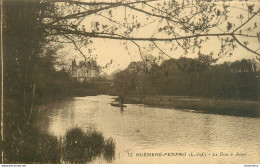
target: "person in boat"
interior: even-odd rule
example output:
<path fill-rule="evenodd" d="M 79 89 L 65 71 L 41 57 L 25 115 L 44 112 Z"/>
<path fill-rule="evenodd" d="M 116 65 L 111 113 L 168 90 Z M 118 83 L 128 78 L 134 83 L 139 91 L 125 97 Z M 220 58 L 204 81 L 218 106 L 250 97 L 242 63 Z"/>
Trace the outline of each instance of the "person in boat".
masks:
<path fill-rule="evenodd" d="M 125 99 L 124 96 L 121 95 L 119 98 L 121 106 L 122 105 L 123 105 Z"/>

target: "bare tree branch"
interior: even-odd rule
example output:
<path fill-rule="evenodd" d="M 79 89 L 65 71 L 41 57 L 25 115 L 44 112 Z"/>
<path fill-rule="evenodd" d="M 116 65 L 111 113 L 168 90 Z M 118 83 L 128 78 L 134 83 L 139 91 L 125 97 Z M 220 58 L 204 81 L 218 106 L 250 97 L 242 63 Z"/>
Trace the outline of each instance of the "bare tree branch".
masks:
<path fill-rule="evenodd" d="M 63 36 L 71 41 L 74 45 L 76 49 L 77 50 L 78 50 L 80 54 L 84 57 L 85 60 L 87 60 L 87 56 L 83 53 L 77 45 L 75 41 L 67 35 L 64 34 Z"/>
<path fill-rule="evenodd" d="M 184 22 L 179 20 L 177 21 L 178 20 L 173 20 L 173 19 L 167 16 L 164 16 L 151 13 L 141 9 L 136 8 L 130 5 L 123 5 L 126 6 L 129 8 L 140 12 L 143 13 L 147 14 L 151 16 L 162 18 L 166 19 L 172 22 L 180 23 L 184 23 Z"/>
<path fill-rule="evenodd" d="M 168 21 L 167 20 L 167 25 L 168 25 L 171 31 L 174 35 L 176 38 L 178 34 L 179 37 L 180 35 L 178 33 L 174 32 Z M 182 47 L 183 50 L 185 48 L 180 44 L 178 40 L 176 40 L 177 44 L 181 47 Z"/>
<path fill-rule="evenodd" d="M 146 5 L 161 12 L 167 14 L 167 16 L 171 16 L 180 21 L 181 22 L 183 22 L 181 19 L 173 15 L 172 14 L 157 8 L 149 4 L 145 3 L 144 4 Z"/>
<path fill-rule="evenodd" d="M 258 53 L 247 47 L 240 42 L 237 38 L 238 36 L 243 37 L 253 38 L 257 38 L 257 36 L 243 33 L 236 33 L 236 31 L 240 29 L 253 19 L 257 15 L 259 14 L 260 10 L 256 12 L 243 23 L 230 33 L 226 31 L 218 33 L 204 33 L 209 32 L 210 28 L 218 27 L 218 24 L 224 22 L 221 12 L 217 11 L 216 12 L 216 15 L 221 17 L 217 17 L 214 23 L 211 23 L 212 19 L 208 18 L 205 12 L 208 8 L 208 3 L 203 6 L 198 6 L 198 4 L 188 4 L 193 6 L 187 6 L 190 7 L 197 7 L 195 13 L 191 16 L 186 17 L 186 19 L 177 17 L 177 14 L 173 13 L 169 13 L 168 8 L 163 8 L 161 9 L 147 3 L 155 1 L 157 0 L 148 0 L 129 2 L 122 1 L 118 2 L 90 2 L 70 1 L 62 0 L 54 2 L 65 2 L 81 6 L 97 6 L 101 8 L 89 10 L 85 7 L 85 11 L 76 13 L 61 17 L 57 17 L 56 19 L 47 24 L 44 28 L 52 31 L 51 35 L 63 35 L 61 34 L 81 36 L 93 38 L 99 38 L 131 41 L 170 41 L 168 42 L 176 41 L 178 45 L 185 49 L 193 45 L 188 42 L 189 45 L 185 46 L 180 44 L 178 40 L 185 40 L 193 38 L 208 37 L 219 37 L 230 36 L 234 38 L 241 46 L 254 53 Z M 100 13 L 101 11 L 117 7 L 121 7 L 128 8 L 135 11 L 148 15 L 147 17 L 151 16 L 157 18 L 165 19 L 171 32 L 174 33 L 172 37 L 153 37 L 148 38 L 138 37 L 131 37 L 132 28 L 124 24 L 112 19 L 105 16 Z M 95 14 L 99 15 L 116 24 L 129 30 L 126 34 L 122 35 L 115 33 L 112 29 L 110 33 L 98 32 L 88 32 L 82 31 L 77 28 L 69 26 L 70 27 L 62 27 L 61 25 L 57 25 L 58 27 L 52 26 L 62 20 L 81 18 L 85 18 L 87 15 Z M 201 22 L 190 23 L 192 18 L 196 17 L 197 15 L 201 16 Z M 170 23 L 179 28 L 178 30 L 183 31 L 183 33 L 178 34 L 170 25 Z M 144 8 L 139 8 L 141 7 L 133 4 L 142 4 Z M 186 31 L 190 31 L 193 35 L 183 35 L 189 33 Z M 128 24 L 126 17 L 126 12 L 125 15 L 125 20 Z M 185 6 L 179 8 L 184 10 Z M 165 26 L 166 30 L 164 29 L 167 33 L 167 26 Z M 225 12 L 223 16 L 227 16 Z M 141 27 L 139 24 L 137 28 Z M 217 15 L 217 12 L 221 13 Z"/>
<path fill-rule="evenodd" d="M 52 25 L 62 20 L 67 19 L 74 19 L 80 17 L 85 17 L 89 15 L 94 14 L 100 11 L 106 10 L 108 9 L 131 4 L 140 3 L 148 2 L 148 1 L 138 1 L 126 3 L 95 3 L 82 2 L 76 1 L 71 1 L 61 0 L 57 2 L 63 2 L 78 4 L 83 5 L 94 5 L 109 4 L 109 6 L 101 7 L 101 8 L 89 11 L 81 12 L 61 17 L 56 17 L 56 20 L 52 21 L 53 22 L 48 23 L 48 25 Z M 149 3 L 151 1 L 156 1 L 154 0 L 149 0 Z M 55 0 L 54 1 L 56 2 Z"/>
<path fill-rule="evenodd" d="M 213 37 L 224 36 L 231 36 L 235 34 L 229 33 L 220 33 L 198 34 L 185 36 L 170 38 L 151 38 L 133 37 L 126 37 L 118 34 L 106 33 L 91 32 L 75 31 L 59 27 L 51 26 L 53 27 L 49 27 L 50 29 L 57 30 L 57 33 L 53 33 L 52 35 L 59 35 L 66 34 L 77 35 L 81 35 L 86 37 L 99 38 L 114 39 L 121 40 L 146 41 L 173 41 L 187 39 L 191 38 L 213 36 Z"/>
<path fill-rule="evenodd" d="M 184 72 L 183 68 L 182 68 L 178 62 L 165 52 L 153 41 L 152 42 L 156 48 L 169 58 L 171 59 L 169 60 L 172 60 L 178 67 L 180 69 Z"/>
<path fill-rule="evenodd" d="M 112 22 L 119 25 L 128 29 L 128 27 L 124 25 L 123 24 L 109 18 L 101 14 L 97 14 L 99 13 L 96 14 L 110 21 L 111 22 Z"/>
<path fill-rule="evenodd" d="M 112 6 L 108 6 L 101 8 L 89 11 L 81 12 L 73 14 L 72 14 L 65 16 L 61 17 L 57 17 L 56 20 L 53 21 L 47 24 L 48 25 L 52 25 L 62 20 L 71 19 L 79 18 L 80 17 L 85 17 L 89 15 L 94 14 L 100 11 L 107 10 L 107 9 L 115 7 L 120 6 L 120 4 L 116 4 Z"/>
<path fill-rule="evenodd" d="M 140 56 L 143 62 L 145 63 L 146 67 L 148 67 L 148 66 L 145 61 L 143 57 L 142 51 L 141 50 L 140 45 L 139 45 L 134 41 L 130 41 L 137 46 L 140 54 Z"/>
<path fill-rule="evenodd" d="M 244 48 L 249 51 L 259 56 L 260 56 L 260 53 L 258 53 L 255 51 L 249 48 L 240 42 L 235 36 L 236 35 L 232 35 L 232 36 L 237 43 Z"/>
<path fill-rule="evenodd" d="M 260 8 L 258 11 L 253 14 L 250 18 L 238 27 L 231 33 L 234 33 L 235 32 L 245 25 L 257 15 L 260 11 Z"/>
<path fill-rule="evenodd" d="M 121 2 L 88 2 L 69 0 L 51 0 L 54 2 L 64 2 L 72 4 L 82 5 L 93 6 L 108 5 L 114 5 L 115 3 L 120 4 L 132 4 L 141 3 L 145 3 L 155 1 L 159 1 L 157 0 L 150 0 L 136 1 L 127 3 L 123 3 L 123 1 Z"/>

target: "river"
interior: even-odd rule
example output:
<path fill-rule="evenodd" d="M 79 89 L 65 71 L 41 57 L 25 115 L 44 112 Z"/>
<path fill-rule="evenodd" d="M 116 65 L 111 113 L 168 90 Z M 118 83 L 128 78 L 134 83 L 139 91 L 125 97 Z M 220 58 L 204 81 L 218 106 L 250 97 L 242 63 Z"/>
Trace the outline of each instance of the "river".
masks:
<path fill-rule="evenodd" d="M 102 131 L 105 137 L 113 137 L 116 142 L 116 153 L 115 158 L 111 163 L 243 163 L 260 163 L 260 118 L 237 117 L 233 116 L 217 115 L 189 112 L 179 110 L 158 108 L 134 104 L 127 104 L 123 111 L 119 108 L 110 106 L 110 103 L 115 97 L 104 95 L 99 96 L 77 97 L 71 99 L 61 100 L 46 106 L 46 118 L 41 121 L 41 128 L 51 134 L 58 136 L 63 136 L 70 127 L 77 126 L 83 128 L 84 130 L 95 129 Z M 108 163 L 101 158 L 98 158 L 91 163 Z"/>

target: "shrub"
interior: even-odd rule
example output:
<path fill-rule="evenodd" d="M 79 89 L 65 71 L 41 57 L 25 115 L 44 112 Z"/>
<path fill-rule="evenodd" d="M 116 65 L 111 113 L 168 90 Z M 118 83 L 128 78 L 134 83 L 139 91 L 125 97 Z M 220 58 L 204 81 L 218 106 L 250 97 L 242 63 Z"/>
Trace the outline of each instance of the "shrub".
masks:
<path fill-rule="evenodd" d="M 38 161 L 40 163 L 48 163 L 55 164 L 60 163 L 61 155 L 61 144 L 57 137 L 50 135 L 44 134 L 46 135 L 41 135 L 41 136 L 38 141 L 38 151 L 37 149 Z"/>
<path fill-rule="evenodd" d="M 104 142 L 104 146 L 103 153 L 104 159 L 108 161 L 109 162 L 110 162 L 114 159 L 115 155 L 115 146 L 116 148 L 115 140 L 112 138 L 108 138 L 110 139 L 106 139 Z"/>
<path fill-rule="evenodd" d="M 86 147 L 85 142 L 85 135 L 82 129 L 77 127 L 70 129 L 66 132 L 64 139 L 63 148 L 63 157 L 65 161 L 65 162 L 74 163 L 83 163 L 85 158 Z"/>
<path fill-rule="evenodd" d="M 103 154 L 105 159 L 110 161 L 113 159 L 115 151 L 115 144 L 114 139 L 110 138 L 106 140 L 105 139 L 102 132 L 95 130 L 90 130 L 86 132 L 84 132 L 81 128 L 75 127 L 70 129 L 66 132 L 66 133 L 63 144 L 63 154 L 64 152 L 63 158 L 65 162 L 74 163 L 84 163 L 92 161 L 95 158 L 102 155 Z"/>
<path fill-rule="evenodd" d="M 86 140 L 87 154 L 88 158 L 93 158 L 93 157 L 101 155 L 103 149 L 104 141 L 104 137 L 102 133 L 102 132 L 95 130 L 91 130 L 93 131 L 87 131 L 86 136 Z"/>

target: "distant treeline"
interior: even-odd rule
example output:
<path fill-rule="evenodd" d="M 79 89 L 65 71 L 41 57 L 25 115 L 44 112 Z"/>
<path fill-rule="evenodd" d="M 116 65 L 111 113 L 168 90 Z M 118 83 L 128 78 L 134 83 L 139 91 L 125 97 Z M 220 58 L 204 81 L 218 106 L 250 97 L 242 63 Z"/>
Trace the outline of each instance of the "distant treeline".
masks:
<path fill-rule="evenodd" d="M 103 94 L 108 94 L 112 95 L 112 94 L 116 95 L 116 93 L 112 92 L 112 81 L 109 80 L 105 78 L 101 77 L 97 78 L 93 78 L 88 80 L 86 80 L 80 83 L 74 80 L 74 85 L 72 95 L 75 96 L 93 96 Z"/>
<path fill-rule="evenodd" d="M 39 69 L 38 73 L 36 76 L 36 84 L 37 84 L 35 92 L 35 100 L 36 104 L 43 104 L 47 102 L 49 102 L 53 100 L 63 99 L 67 97 L 82 96 L 91 96 L 101 94 L 108 94 L 111 87 L 111 81 L 109 81 L 104 78 L 93 78 L 86 80 L 82 82 L 78 82 L 76 79 L 71 77 L 69 72 L 63 69 L 59 71 L 56 71 L 52 66 L 54 65 L 49 64 L 50 66 L 42 64 L 41 65 L 41 69 Z"/>
<path fill-rule="evenodd" d="M 114 85 L 113 90 L 121 94 L 152 95 L 163 95 L 186 96 L 199 96 L 219 98 L 250 99 L 259 99 L 260 92 L 259 91 L 259 72 L 255 60 L 248 60 L 244 59 L 233 62 L 226 62 L 219 64 L 212 65 L 214 61 L 211 56 L 202 55 L 195 59 L 185 58 L 166 60 L 160 65 L 155 63 L 151 64 L 147 64 L 143 62 L 133 62 L 124 70 L 119 72 L 114 75 Z"/>

